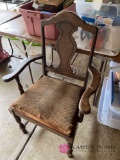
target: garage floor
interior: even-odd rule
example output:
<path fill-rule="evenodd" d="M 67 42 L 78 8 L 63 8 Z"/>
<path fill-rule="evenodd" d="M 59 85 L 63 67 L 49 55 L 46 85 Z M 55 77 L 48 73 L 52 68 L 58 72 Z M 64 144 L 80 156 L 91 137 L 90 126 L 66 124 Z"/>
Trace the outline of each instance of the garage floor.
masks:
<path fill-rule="evenodd" d="M 0 160 L 67 160 L 69 159 L 66 154 L 61 153 L 59 150 L 60 145 L 66 144 L 66 141 L 62 138 L 46 130 L 39 127 L 35 127 L 33 124 L 29 123 L 27 125 L 27 130 L 30 132 L 25 136 L 19 129 L 18 125 L 15 121 L 13 117 L 9 112 L 8 109 L 10 105 L 19 95 L 16 83 L 14 80 L 8 83 L 3 82 L 2 79 L 3 76 L 15 70 L 15 69 L 22 60 L 15 58 L 11 58 L 10 60 L 0 65 Z M 120 160 L 120 145 L 119 141 L 120 135 L 120 131 L 108 127 L 101 124 L 97 121 L 97 107 L 92 106 L 92 110 L 90 114 L 85 116 L 83 123 L 79 124 L 73 148 L 73 152 L 74 156 L 73 160 Z M 27 89 L 31 84 L 31 80 L 29 74 L 28 67 L 20 76 L 23 86 Z M 33 75 L 35 82 L 39 78 L 42 73 L 40 64 L 32 63 L 31 67 L 34 74 Z M 11 54 L 11 51 L 7 39 L 3 38 L 2 40 L 4 48 Z M 33 53 L 33 52 L 37 54 L 41 52 L 41 47 L 30 47 L 29 54 Z M 14 45 L 14 55 L 21 57 L 24 57 L 24 54 Z M 50 62 L 51 56 L 50 51 L 50 47 L 48 47 L 48 62 Z M 21 41 L 16 41 L 20 48 L 22 49 Z M 100 59 L 94 59 L 95 63 L 99 64 Z M 92 105 L 93 96 L 90 100 Z M 79 58 L 76 62 L 76 67 L 79 60 Z M 82 61 L 86 62 L 83 59 Z M 57 75 L 52 75 L 55 76 Z"/>

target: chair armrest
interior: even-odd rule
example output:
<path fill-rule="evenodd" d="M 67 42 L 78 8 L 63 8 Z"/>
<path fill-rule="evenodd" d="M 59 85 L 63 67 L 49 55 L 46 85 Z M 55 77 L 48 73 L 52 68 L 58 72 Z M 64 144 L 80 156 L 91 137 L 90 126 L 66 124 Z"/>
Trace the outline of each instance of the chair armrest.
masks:
<path fill-rule="evenodd" d="M 42 55 L 38 54 L 40 55 L 31 56 L 27 58 L 23 59 L 22 63 L 21 63 L 15 71 L 7 75 L 2 78 L 4 80 L 2 81 L 8 82 L 12 80 L 18 76 L 26 67 L 28 65 L 32 62 L 36 60 L 44 58 L 43 57 L 43 55 Z"/>
<path fill-rule="evenodd" d="M 100 73 L 93 67 L 91 66 L 88 70 L 90 73 L 92 77 L 92 81 L 90 85 L 84 92 L 79 103 L 79 112 L 83 114 L 89 114 L 91 110 L 90 103 L 89 105 L 89 100 L 90 96 L 96 92 L 98 88 L 100 83 L 101 77 Z"/>

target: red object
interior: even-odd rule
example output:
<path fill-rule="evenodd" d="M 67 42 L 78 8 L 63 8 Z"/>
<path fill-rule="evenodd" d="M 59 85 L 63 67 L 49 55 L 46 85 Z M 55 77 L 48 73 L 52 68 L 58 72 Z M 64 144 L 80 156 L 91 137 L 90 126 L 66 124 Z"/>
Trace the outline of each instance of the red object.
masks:
<path fill-rule="evenodd" d="M 0 63 L 1 63 L 9 58 L 10 58 L 10 57 L 9 53 L 5 51 L 2 47 L 1 40 L 1 35 L 0 38 Z"/>
<path fill-rule="evenodd" d="M 96 42 L 95 49 L 100 50 L 102 48 L 103 44 L 103 40 L 98 37 Z M 90 40 L 89 44 L 91 48 L 93 41 L 93 40 L 94 39 L 90 39 Z"/>
<path fill-rule="evenodd" d="M 10 57 L 9 53 L 4 50 L 1 52 L 0 53 L 0 63 L 1 63 L 6 60 Z"/>
<path fill-rule="evenodd" d="M 28 2 L 30 3 L 25 4 L 21 6 L 20 5 L 19 11 L 22 15 L 24 20 L 29 34 L 32 35 L 37 36 L 41 36 L 40 25 L 41 20 L 44 19 L 48 19 L 52 16 L 56 14 L 57 13 L 52 13 L 50 14 L 44 13 L 37 11 L 34 10 L 32 6 L 33 2 Z M 59 35 L 59 31 L 56 29 L 55 25 L 49 25 L 45 27 L 45 38 L 49 39 L 53 39 L 53 40 L 57 39 L 58 35 Z M 66 10 L 75 11 L 75 6 L 73 3 L 73 5 L 65 9 Z"/>
<path fill-rule="evenodd" d="M 104 37 L 105 34 L 104 33 L 105 28 L 99 28 L 99 30 L 96 43 L 95 49 L 99 50 L 103 47 Z M 91 38 L 89 43 L 91 47 L 92 45 L 92 43 L 93 39 L 92 40 Z"/>

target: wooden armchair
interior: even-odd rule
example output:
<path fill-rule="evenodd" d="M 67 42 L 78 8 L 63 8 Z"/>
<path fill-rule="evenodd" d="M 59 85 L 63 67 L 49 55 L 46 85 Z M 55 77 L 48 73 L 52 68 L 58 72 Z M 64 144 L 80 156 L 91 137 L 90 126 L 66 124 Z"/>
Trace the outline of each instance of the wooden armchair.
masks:
<path fill-rule="evenodd" d="M 78 122 L 82 122 L 84 114 L 89 114 L 91 109 L 90 110 L 89 98 L 97 89 L 99 85 L 100 81 L 100 74 L 95 68 L 91 66 L 96 41 L 97 33 L 97 28 L 86 23 L 80 19 L 77 15 L 72 12 L 63 11 L 48 20 L 42 20 L 41 24 L 42 42 L 42 54 L 40 55 L 30 57 L 23 61 L 23 62 L 17 69 L 17 70 L 10 74 L 3 77 L 4 82 L 8 82 L 14 79 L 17 81 L 18 87 L 20 91 L 21 95 L 10 107 L 10 111 L 13 115 L 15 119 L 18 123 L 21 130 L 26 134 L 27 132 L 25 126 L 21 121 L 20 117 L 21 117 L 29 121 L 47 129 L 62 137 L 63 137 L 67 140 L 69 147 L 68 156 L 72 156 L 72 148 L 76 130 Z M 76 30 L 77 32 L 78 27 L 82 27 L 82 29 L 92 33 L 94 36 L 90 53 L 86 72 L 85 77 L 78 75 L 74 74 L 70 64 L 71 60 L 74 55 L 76 51 L 77 47 L 76 43 L 72 35 Z M 59 56 L 60 62 L 57 67 L 47 66 L 46 63 L 46 56 L 44 32 L 44 26 L 48 25 L 51 24 L 56 24 L 56 25 L 60 32 L 60 34 L 56 42 L 56 46 L 55 46 Z M 39 59 L 42 59 L 43 74 L 42 77 L 25 92 L 24 91 L 19 79 L 19 75 L 24 69 L 28 65 L 32 62 Z M 78 80 L 82 80 L 85 84 L 82 86 L 80 86 L 48 76 L 48 71 L 57 73 L 62 75 L 66 77 L 70 77 Z M 92 76 L 92 81 L 89 87 L 86 90 L 88 78 L 88 71 Z"/>

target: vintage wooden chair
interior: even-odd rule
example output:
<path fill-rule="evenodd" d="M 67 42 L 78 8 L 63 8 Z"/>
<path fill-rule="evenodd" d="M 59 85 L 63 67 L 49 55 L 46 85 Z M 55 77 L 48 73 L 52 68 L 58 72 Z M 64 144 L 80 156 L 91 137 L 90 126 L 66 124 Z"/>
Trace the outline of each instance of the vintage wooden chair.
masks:
<path fill-rule="evenodd" d="M 20 117 L 21 117 L 29 121 L 47 129 L 62 137 L 63 137 L 67 140 L 69 147 L 68 156 L 72 156 L 72 147 L 78 122 L 82 122 L 84 114 L 89 114 L 91 110 L 89 102 L 89 98 L 97 89 L 99 85 L 100 81 L 100 73 L 91 65 L 96 41 L 97 33 L 97 28 L 86 23 L 79 18 L 75 13 L 67 11 L 63 11 L 48 20 L 42 20 L 41 24 L 42 42 L 42 54 L 30 57 L 23 61 L 23 62 L 17 69 L 17 70 L 10 74 L 3 77 L 4 82 L 8 82 L 14 79 L 17 81 L 18 87 L 20 91 L 21 95 L 10 107 L 10 111 L 19 125 L 21 130 L 26 134 L 27 132 L 25 126 L 21 121 Z M 77 47 L 76 43 L 72 35 L 76 30 L 77 32 L 78 27 L 83 27 L 81 28 L 85 30 L 91 32 L 94 36 L 87 66 L 87 69 L 84 77 L 79 75 L 74 74 L 70 64 L 71 60 L 74 55 L 76 51 Z M 46 63 L 46 56 L 44 32 L 44 26 L 48 25 L 51 24 L 56 24 L 57 28 L 59 29 L 60 33 L 55 46 L 59 56 L 60 62 L 57 67 L 47 66 Z M 24 69 L 28 65 L 32 62 L 39 59 L 42 59 L 43 74 L 37 82 L 31 86 L 28 90 L 24 92 L 23 88 L 20 82 L 19 75 Z M 78 80 L 82 80 L 84 82 L 84 86 L 80 86 L 48 76 L 48 71 L 57 73 L 62 75 L 66 77 L 70 77 Z M 89 87 L 87 87 L 88 75 L 88 71 L 92 76 L 92 81 Z"/>

